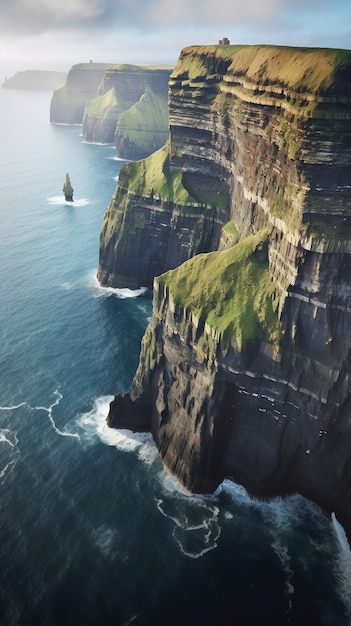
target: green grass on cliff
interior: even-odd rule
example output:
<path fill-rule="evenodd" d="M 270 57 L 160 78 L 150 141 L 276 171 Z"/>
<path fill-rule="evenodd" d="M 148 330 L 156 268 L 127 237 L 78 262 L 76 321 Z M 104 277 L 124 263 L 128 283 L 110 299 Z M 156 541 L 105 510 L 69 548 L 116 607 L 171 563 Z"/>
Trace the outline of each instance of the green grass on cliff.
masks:
<path fill-rule="evenodd" d="M 156 94 L 151 90 L 147 88 L 145 92 L 137 103 L 127 110 L 122 113 L 118 121 L 117 132 L 122 133 L 123 137 L 136 144 L 141 149 L 148 149 L 153 143 L 155 149 L 164 144 L 168 137 L 168 102 L 164 97 Z"/>
<path fill-rule="evenodd" d="M 207 78 L 208 76 L 217 72 L 217 66 L 222 60 L 230 62 L 234 52 L 243 46 L 227 46 L 209 45 L 207 46 L 191 46 L 184 48 L 173 72 L 171 78 L 195 80 L 197 82 L 203 78 Z"/>
<path fill-rule="evenodd" d="M 66 85 L 54 91 L 54 95 L 53 98 L 61 103 L 66 104 L 75 104 L 78 102 L 87 103 L 91 99 L 91 95 L 84 91 L 72 90 Z"/>
<path fill-rule="evenodd" d="M 155 152 L 149 157 L 140 161 L 132 162 L 128 163 L 123 169 L 123 179 L 119 178 L 121 183 L 126 180 L 129 192 L 142 195 L 159 196 L 162 200 L 173 201 L 181 204 L 194 203 L 195 199 L 188 192 L 183 185 L 181 172 L 175 173 L 171 172 L 169 166 L 169 146 L 167 144 L 159 150 Z"/>
<path fill-rule="evenodd" d="M 263 83 L 276 83 L 285 85 L 294 91 L 305 91 L 313 93 L 323 93 L 333 86 L 338 69 L 351 61 L 351 51 L 322 48 L 309 48 L 270 46 L 245 46 L 234 53 L 232 63 L 228 70 L 228 74 L 243 74 L 255 81 Z"/>
<path fill-rule="evenodd" d="M 86 110 L 87 114 L 96 116 L 101 117 L 108 111 L 115 110 L 116 114 L 120 112 L 125 110 L 131 106 L 131 103 L 124 100 L 121 96 L 117 94 L 114 88 L 112 88 L 104 94 L 93 99 L 88 102 L 86 106 Z"/>
<path fill-rule="evenodd" d="M 195 80 L 210 74 L 218 64 L 218 60 L 224 60 L 228 66 L 227 75 L 245 76 L 254 82 L 262 84 L 278 84 L 283 85 L 295 92 L 305 92 L 321 94 L 327 92 L 338 93 L 344 95 L 351 93 L 351 83 L 349 79 L 351 66 L 351 51 L 347 50 L 323 48 L 310 48 L 263 45 L 254 45 L 250 46 L 196 46 L 188 47 L 183 50 L 172 76 L 179 79 L 183 76 Z"/>
<path fill-rule="evenodd" d="M 280 336 L 280 327 L 274 304 L 275 286 L 269 273 L 267 261 L 267 231 L 262 231 L 245 239 L 228 250 L 195 256 L 181 266 L 162 275 L 158 279 L 161 284 L 168 287 L 175 303 L 193 311 L 196 316 L 204 320 L 235 346 L 241 346 L 243 341 L 252 340 L 263 340 L 277 346 Z"/>

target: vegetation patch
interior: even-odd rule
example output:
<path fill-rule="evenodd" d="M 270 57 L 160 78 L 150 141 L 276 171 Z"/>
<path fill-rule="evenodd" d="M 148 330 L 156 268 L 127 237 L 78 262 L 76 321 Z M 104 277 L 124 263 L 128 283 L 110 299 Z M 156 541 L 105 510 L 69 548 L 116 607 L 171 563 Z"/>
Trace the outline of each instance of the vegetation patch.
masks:
<path fill-rule="evenodd" d="M 228 73 L 245 75 L 254 81 L 268 84 L 273 83 L 284 85 L 296 92 L 305 92 L 323 94 L 331 89 L 339 91 L 340 95 L 345 95 L 345 90 L 350 94 L 350 85 L 346 70 L 351 68 L 351 51 L 325 48 L 307 48 L 261 45 L 263 46 L 246 46 L 234 52 L 232 64 L 228 69 Z"/>
<path fill-rule="evenodd" d="M 145 92 L 138 102 L 123 112 L 119 118 L 117 126 L 117 136 L 120 135 L 132 143 L 138 146 L 139 150 L 148 150 L 150 147 L 155 149 L 164 144 L 168 137 L 168 106 L 167 99 L 159 95 L 157 95 L 151 90 L 147 88 Z"/>
<path fill-rule="evenodd" d="M 75 90 L 72 90 L 66 85 L 56 90 L 53 97 L 61 103 L 66 104 L 75 104 L 78 102 L 87 103 L 91 97 L 87 92 Z"/>
<path fill-rule="evenodd" d="M 346 241 L 351 240 L 351 218 L 347 217 L 329 215 L 324 217 L 320 216 L 317 217 L 310 214 L 306 236 L 311 236 L 320 239 L 325 239 L 335 241 Z"/>
<path fill-rule="evenodd" d="M 228 250 L 197 255 L 176 269 L 168 272 L 159 277 L 160 284 L 168 287 L 176 304 L 193 311 L 197 317 L 202 319 L 236 347 L 241 347 L 242 342 L 250 340 L 264 340 L 277 347 L 280 337 L 280 327 L 277 313 L 273 304 L 276 287 L 269 274 L 267 258 L 268 233 L 264 230 L 243 240 Z"/>
<path fill-rule="evenodd" d="M 299 189 L 296 185 L 288 184 L 284 189 L 274 194 L 270 202 L 270 211 L 272 215 L 284 221 L 287 226 L 291 231 L 298 230 L 306 230 L 302 223 L 304 209 L 306 198 L 306 193 L 303 189 Z"/>
<path fill-rule="evenodd" d="M 148 196 L 157 196 L 166 201 L 173 201 L 180 204 L 194 203 L 196 201 L 183 185 L 181 172 L 171 172 L 169 165 L 169 144 L 167 144 L 147 158 L 139 161 L 129 163 L 125 165 L 120 176 L 120 184 L 125 183 L 131 193 Z"/>
<path fill-rule="evenodd" d="M 229 246 L 233 246 L 238 242 L 239 238 L 239 233 L 237 228 L 235 224 L 231 219 L 230 221 L 226 223 L 223 227 L 222 231 L 225 236 Z"/>
<path fill-rule="evenodd" d="M 121 96 L 117 94 L 114 88 L 112 88 L 104 94 L 93 99 L 88 102 L 86 106 L 86 114 L 91 115 L 102 117 L 107 112 L 115 111 L 116 114 L 130 107 L 131 103 L 124 100 Z"/>

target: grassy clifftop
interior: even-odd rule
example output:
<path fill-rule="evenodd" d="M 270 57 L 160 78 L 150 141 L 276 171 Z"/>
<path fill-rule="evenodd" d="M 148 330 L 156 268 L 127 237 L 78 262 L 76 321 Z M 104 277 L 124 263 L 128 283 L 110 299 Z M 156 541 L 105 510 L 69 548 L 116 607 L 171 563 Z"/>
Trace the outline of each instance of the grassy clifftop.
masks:
<path fill-rule="evenodd" d="M 271 84 L 275 83 L 283 85 L 296 92 L 304 91 L 317 94 L 323 94 L 332 93 L 336 95 L 346 96 L 351 94 L 351 50 L 315 48 L 303 48 L 265 45 L 253 45 L 251 46 L 192 46 L 184 49 L 171 78 L 178 78 L 183 74 L 192 79 L 211 74 L 220 66 L 220 62 L 225 62 L 228 75 L 244 76 L 254 82 Z"/>
<path fill-rule="evenodd" d="M 168 106 L 167 99 L 162 95 L 154 93 L 152 90 L 147 88 L 140 100 L 121 114 L 117 123 L 116 135 L 117 149 L 119 137 L 121 137 L 123 142 L 127 141 L 137 147 L 138 151 L 142 153 L 151 152 L 152 148 L 156 149 L 166 141 L 168 137 Z"/>
<path fill-rule="evenodd" d="M 141 195 L 152 196 L 158 196 L 162 199 L 168 201 L 172 201 L 183 204 L 196 202 L 183 185 L 181 173 L 171 173 L 169 166 L 169 147 L 167 143 L 166 145 L 144 160 L 129 163 L 125 165 L 120 175 L 120 185 L 125 184 L 130 192 Z"/>
<path fill-rule="evenodd" d="M 188 309 L 207 323 L 235 346 L 240 346 L 244 340 L 261 340 L 276 345 L 280 335 L 280 328 L 274 302 L 275 285 L 270 276 L 267 263 L 267 249 L 268 233 L 264 230 L 249 237 L 227 250 L 223 251 L 197 255 L 179 267 L 164 274 L 158 278 L 160 284 L 169 288 L 175 303 Z"/>

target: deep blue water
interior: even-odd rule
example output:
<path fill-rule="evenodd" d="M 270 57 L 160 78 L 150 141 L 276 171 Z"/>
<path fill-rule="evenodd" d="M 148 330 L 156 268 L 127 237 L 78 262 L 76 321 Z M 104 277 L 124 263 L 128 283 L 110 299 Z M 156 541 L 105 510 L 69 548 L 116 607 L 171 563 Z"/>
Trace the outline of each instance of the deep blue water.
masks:
<path fill-rule="evenodd" d="M 297 496 L 264 504 L 250 498 L 242 488 L 226 481 L 215 494 L 204 497 L 188 496 L 162 467 L 150 437 L 109 430 L 104 423 L 112 394 L 128 389 L 138 362 L 140 341 L 151 313 L 151 295 L 100 289 L 96 281 L 100 227 L 121 166 L 112 147 L 83 144 L 80 127 L 54 126 L 49 124 L 50 93 L 0 90 L 0 209 L 1 213 L 0 246 L 1 295 L 0 333 L 0 625 L 136 625 L 185 626 L 309 625 L 348 626 L 351 622 L 351 557 L 342 530 L 314 505 Z M 64 202 L 61 190 L 66 172 L 70 173 L 75 199 L 73 205 Z"/>

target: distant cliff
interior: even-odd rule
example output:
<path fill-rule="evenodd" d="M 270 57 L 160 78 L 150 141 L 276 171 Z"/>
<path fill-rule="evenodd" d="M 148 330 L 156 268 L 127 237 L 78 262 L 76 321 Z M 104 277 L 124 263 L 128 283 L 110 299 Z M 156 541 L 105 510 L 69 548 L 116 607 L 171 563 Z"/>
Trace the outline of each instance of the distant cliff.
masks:
<path fill-rule="evenodd" d="M 50 119 L 51 123 L 83 124 L 83 139 L 89 142 L 115 144 L 118 156 L 131 160 L 142 159 L 163 146 L 168 136 L 168 83 L 171 72 L 171 67 L 123 65 L 111 65 L 90 63 L 76 65 L 71 68 L 65 86 L 53 93 L 50 109 Z"/>
<path fill-rule="evenodd" d="M 226 476 L 242 484 L 263 498 L 297 491 L 336 514 L 351 538 L 351 133 L 351 51 L 261 46 L 213 46 L 185 48 L 171 77 L 169 101 L 170 137 L 168 144 L 148 160 L 126 164 L 103 223 L 98 277 L 103 284 L 134 287 L 154 284 L 154 314 L 143 340 L 140 361 L 130 394 L 115 396 L 107 422 L 112 426 L 151 430 L 166 466 L 192 491 L 210 491 Z"/>
<path fill-rule="evenodd" d="M 164 144 L 168 136 L 168 83 L 171 72 L 171 67 L 121 65 L 114 65 L 107 69 L 99 88 L 97 97 L 89 102 L 85 109 L 83 120 L 83 135 L 85 140 L 102 143 L 115 143 L 118 155 L 124 158 L 134 160 L 146 157 Z"/>
<path fill-rule="evenodd" d="M 55 91 L 51 100 L 50 109 L 50 123 L 79 124 L 82 123 L 85 107 L 90 100 L 95 97 L 105 72 L 109 65 L 102 63 L 81 63 L 73 66 L 68 73 L 65 85 L 61 88 Z"/>
<path fill-rule="evenodd" d="M 5 79 L 4 83 L 2 84 L 2 88 L 14 89 L 37 90 L 54 90 L 64 86 L 66 79 L 66 73 L 56 71 L 36 70 L 26 70 L 17 72 L 15 75 Z"/>

